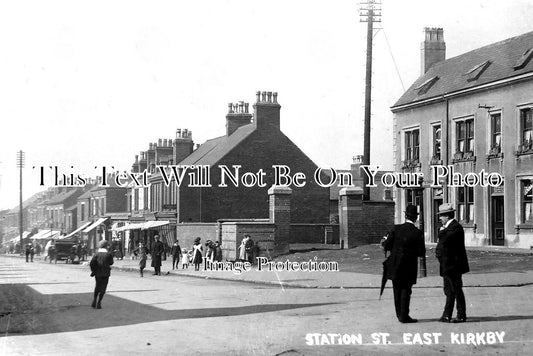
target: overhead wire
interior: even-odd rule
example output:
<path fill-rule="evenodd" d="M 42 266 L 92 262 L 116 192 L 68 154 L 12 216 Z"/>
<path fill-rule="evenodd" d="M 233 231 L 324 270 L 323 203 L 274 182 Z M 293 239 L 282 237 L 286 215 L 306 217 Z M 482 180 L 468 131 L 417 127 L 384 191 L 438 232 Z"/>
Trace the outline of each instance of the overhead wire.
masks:
<path fill-rule="evenodd" d="M 383 32 L 383 34 L 390 54 L 396 71 L 402 87 L 404 92 L 406 90 L 402 79 L 393 53 L 388 40 L 384 27 L 383 26 L 380 28 Z"/>

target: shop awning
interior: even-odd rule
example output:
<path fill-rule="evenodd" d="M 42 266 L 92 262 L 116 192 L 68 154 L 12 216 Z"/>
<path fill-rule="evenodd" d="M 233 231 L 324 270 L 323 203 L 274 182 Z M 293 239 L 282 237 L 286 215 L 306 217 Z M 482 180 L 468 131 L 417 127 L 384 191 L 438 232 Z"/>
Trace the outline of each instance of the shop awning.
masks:
<path fill-rule="evenodd" d="M 84 224 L 77 229 L 70 233 L 71 234 L 66 235 L 66 239 L 67 238 L 74 235 L 75 234 L 79 232 L 85 228 L 92 223 L 90 222 L 88 222 Z"/>
<path fill-rule="evenodd" d="M 120 231 L 132 230 L 137 229 L 141 229 L 142 227 L 145 223 L 144 222 L 142 223 L 131 223 L 121 227 L 118 227 L 115 231 L 119 232 Z"/>
<path fill-rule="evenodd" d="M 82 231 L 85 233 L 87 233 L 91 231 L 98 226 L 107 220 L 109 218 L 100 218 Z"/>
<path fill-rule="evenodd" d="M 149 221 L 145 223 L 144 223 L 141 229 L 143 230 L 147 230 L 148 229 L 162 226 L 167 225 L 171 222 L 168 221 Z"/>
<path fill-rule="evenodd" d="M 37 235 L 33 235 L 35 236 L 31 238 L 33 239 L 45 239 L 58 238 L 60 234 L 60 231 L 50 230 L 42 230 Z"/>
<path fill-rule="evenodd" d="M 20 235 L 18 235 L 18 236 L 4 242 L 2 243 L 5 244 L 11 243 L 13 242 L 15 243 L 20 241 Z M 23 232 L 23 239 L 27 237 L 30 233 L 31 232 Z"/>
<path fill-rule="evenodd" d="M 50 238 L 57 240 L 66 239 L 67 237 L 67 235 L 62 235 L 58 232 L 57 234 L 51 236 Z"/>
<path fill-rule="evenodd" d="M 42 237 L 48 233 L 50 233 L 50 230 L 42 229 L 44 230 L 38 230 L 40 231 L 36 234 L 30 237 L 30 239 L 35 240 L 44 238 Z"/>

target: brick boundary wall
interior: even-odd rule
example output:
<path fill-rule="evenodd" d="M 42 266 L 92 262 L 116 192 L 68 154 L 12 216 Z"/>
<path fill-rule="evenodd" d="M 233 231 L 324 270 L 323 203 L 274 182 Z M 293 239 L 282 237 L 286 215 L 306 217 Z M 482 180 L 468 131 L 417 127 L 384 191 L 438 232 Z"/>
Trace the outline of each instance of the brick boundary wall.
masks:
<path fill-rule="evenodd" d="M 363 211 L 362 209 L 363 218 L 360 226 L 361 232 L 362 240 L 369 244 L 375 243 L 379 243 L 381 239 L 394 225 L 394 215 L 395 203 L 392 201 L 363 201 Z"/>
<path fill-rule="evenodd" d="M 270 259 L 274 253 L 274 249 L 275 225 L 268 222 L 259 222 L 225 222 L 221 224 L 221 243 L 223 254 L 223 260 L 236 261 L 239 257 L 239 248 L 244 237 L 244 235 L 249 234 L 254 243 L 258 248 L 258 256 L 264 256 Z"/>
<path fill-rule="evenodd" d="M 205 246 L 205 242 L 208 240 L 216 241 L 218 236 L 217 231 L 217 223 L 184 223 L 176 225 L 176 237 L 179 242 L 180 247 L 188 250 L 192 249 L 193 244 L 196 237 L 201 237 L 201 244 Z M 205 253 L 205 247 L 204 249 L 204 255 Z"/>
<path fill-rule="evenodd" d="M 322 244 L 326 241 L 327 244 L 339 244 L 339 224 L 290 224 L 290 243 L 322 243 Z M 327 228 L 331 228 L 331 235 L 328 235 L 327 239 L 325 238 L 326 230 Z"/>

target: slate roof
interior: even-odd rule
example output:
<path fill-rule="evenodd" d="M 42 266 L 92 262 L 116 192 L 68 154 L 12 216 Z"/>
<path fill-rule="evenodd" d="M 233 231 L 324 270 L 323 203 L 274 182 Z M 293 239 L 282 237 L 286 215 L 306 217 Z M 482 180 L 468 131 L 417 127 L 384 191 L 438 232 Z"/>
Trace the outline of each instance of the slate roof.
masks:
<path fill-rule="evenodd" d="M 76 209 L 77 209 L 77 204 L 75 204 L 65 209 L 65 211 L 72 211 Z"/>
<path fill-rule="evenodd" d="M 229 136 L 222 136 L 207 141 L 199 147 L 183 160 L 178 165 L 208 165 L 213 166 L 255 131 L 256 126 L 254 123 L 246 125 L 240 127 Z"/>
<path fill-rule="evenodd" d="M 523 67 L 518 69 L 514 68 L 528 50 L 533 48 L 533 31 L 521 35 L 474 50 L 433 65 L 425 74 L 418 78 L 391 108 L 394 112 L 397 106 L 405 105 L 455 92 L 459 90 L 471 88 L 496 81 L 514 77 L 533 71 L 533 51 Z M 491 62 L 487 65 L 482 65 L 487 61 Z M 424 88 L 426 81 L 428 87 Z M 479 66 L 477 70 L 474 69 Z"/>
<path fill-rule="evenodd" d="M 79 195 L 81 190 L 82 189 L 73 189 L 66 192 L 61 193 L 55 196 L 48 200 L 48 204 L 46 205 L 55 205 L 65 203 L 68 199 L 69 198 L 77 194 Z"/>
<path fill-rule="evenodd" d="M 79 200 L 91 198 L 94 191 L 98 190 L 98 186 L 95 186 L 93 187 L 78 197 L 77 200 Z"/>

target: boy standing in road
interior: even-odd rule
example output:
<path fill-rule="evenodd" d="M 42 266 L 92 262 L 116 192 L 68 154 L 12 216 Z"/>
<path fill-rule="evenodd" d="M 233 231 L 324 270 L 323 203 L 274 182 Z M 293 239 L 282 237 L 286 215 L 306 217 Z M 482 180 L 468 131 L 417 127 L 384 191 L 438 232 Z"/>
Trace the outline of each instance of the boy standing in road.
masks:
<path fill-rule="evenodd" d="M 110 266 L 114 263 L 112 254 L 108 252 L 109 242 L 105 240 L 99 241 L 99 248 L 97 252 L 93 257 L 90 263 L 90 267 L 92 272 L 91 275 L 95 277 L 95 285 L 93 301 L 91 305 L 94 308 L 101 309 L 101 302 L 106 291 L 107 285 L 109 280 L 111 268 Z"/>

